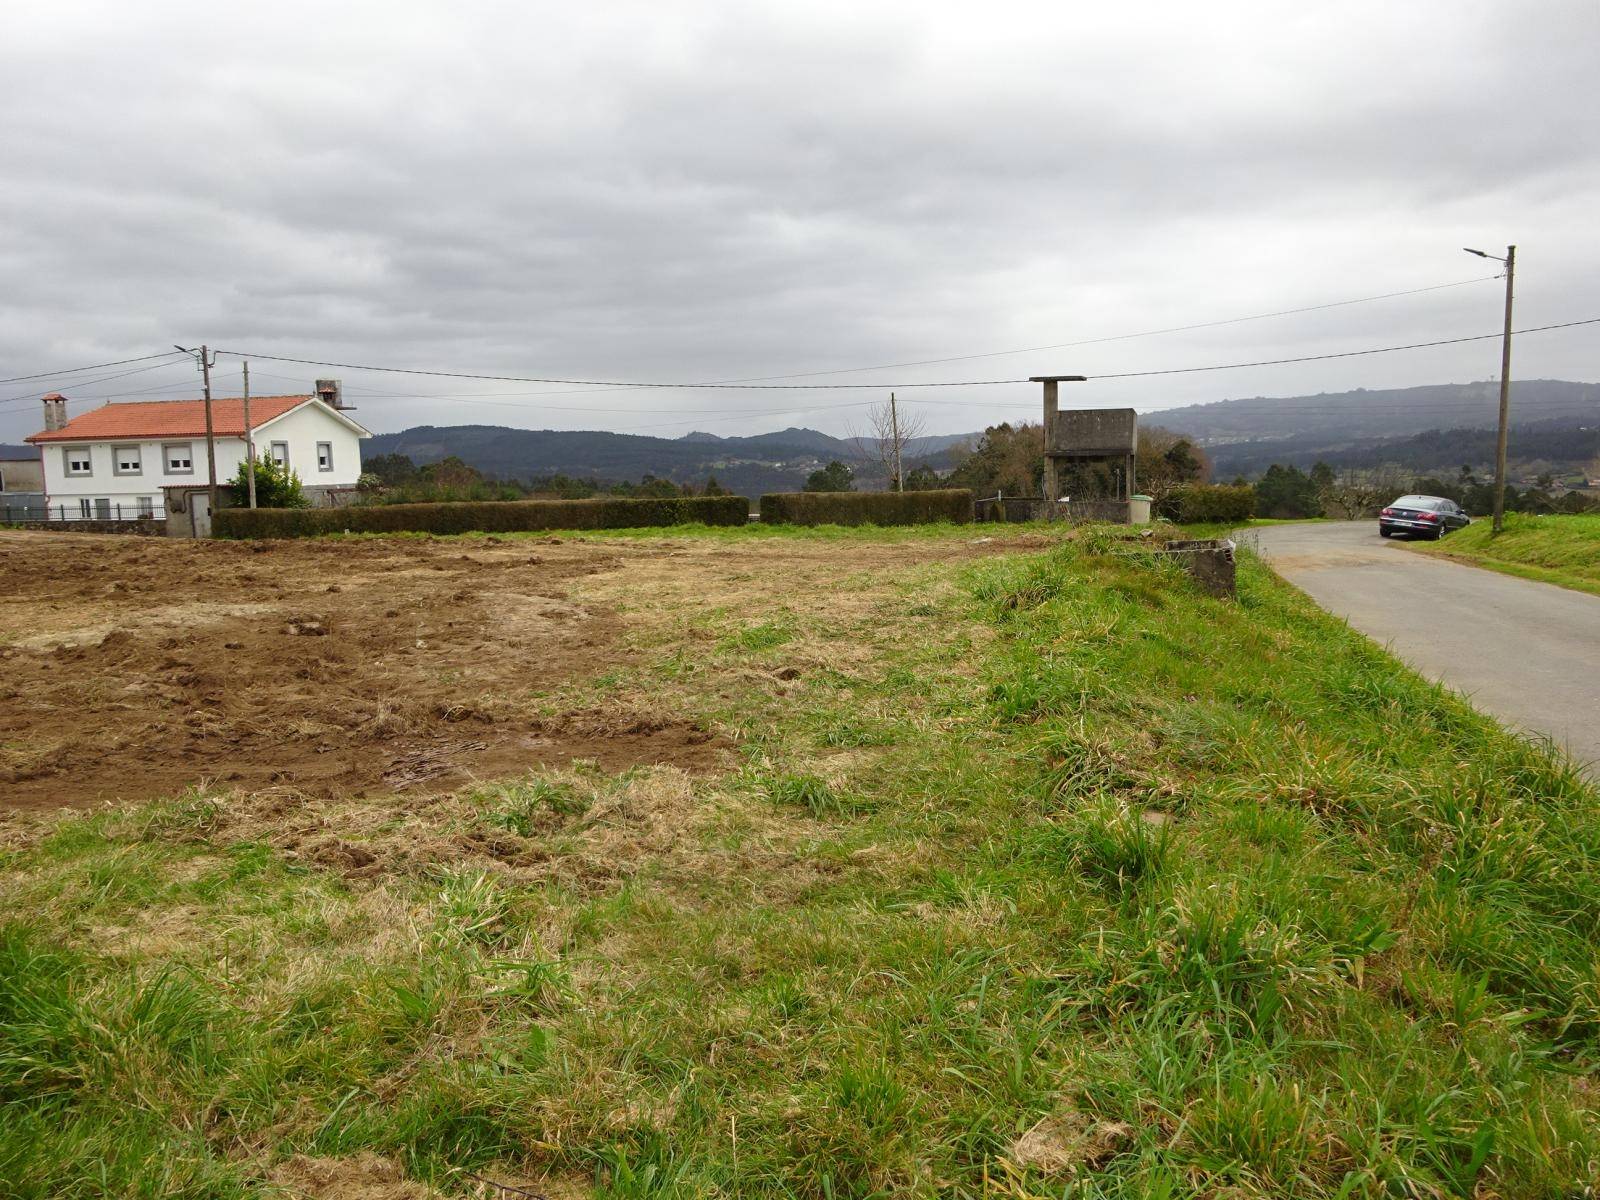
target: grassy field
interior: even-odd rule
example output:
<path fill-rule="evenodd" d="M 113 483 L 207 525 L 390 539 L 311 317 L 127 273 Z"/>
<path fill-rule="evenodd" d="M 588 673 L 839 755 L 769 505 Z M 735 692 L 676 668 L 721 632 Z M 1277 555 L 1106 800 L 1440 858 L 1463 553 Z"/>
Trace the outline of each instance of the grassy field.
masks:
<path fill-rule="evenodd" d="M 1436 543 L 1413 543 L 1418 550 L 1471 563 L 1510 574 L 1600 594 L 1600 514 L 1536 515 L 1507 513 L 1503 533 L 1493 536 L 1489 519 L 1482 519 Z"/>
<path fill-rule="evenodd" d="M 308 802 L 283 790 L 189 793 L 146 805 L 0 823 L 0 1178 L 12 1196 L 503 1196 L 485 1178 L 552 1197 L 1122 1197 L 1585 1196 L 1599 1174 L 1600 796 L 1566 765 L 1427 684 L 1245 557 L 1238 601 L 1213 601 L 1119 533 L 1010 533 L 998 548 L 972 528 L 905 531 L 725 530 L 651 537 L 661 554 L 582 578 L 575 599 L 619 613 L 629 649 L 611 672 L 561 684 L 548 703 L 573 707 L 636 694 L 737 741 L 733 764 L 720 774 L 642 767 L 612 774 L 582 762 L 434 795 Z M 280 831 L 308 819 L 333 853 L 287 852 Z"/>

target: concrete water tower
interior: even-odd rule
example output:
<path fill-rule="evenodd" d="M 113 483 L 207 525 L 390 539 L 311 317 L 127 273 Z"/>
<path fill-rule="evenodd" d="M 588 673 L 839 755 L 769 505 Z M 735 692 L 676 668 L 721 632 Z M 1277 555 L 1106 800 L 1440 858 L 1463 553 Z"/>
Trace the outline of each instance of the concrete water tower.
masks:
<path fill-rule="evenodd" d="M 1063 485 L 1082 465 L 1100 463 L 1110 468 L 1115 495 L 1073 498 L 1084 500 L 1107 500 L 1126 501 L 1136 492 L 1135 465 L 1138 441 L 1137 413 L 1132 408 L 1059 411 L 1058 383 L 1085 381 L 1083 376 L 1031 377 L 1031 381 L 1044 384 L 1044 496 L 1049 501 L 1063 500 Z"/>

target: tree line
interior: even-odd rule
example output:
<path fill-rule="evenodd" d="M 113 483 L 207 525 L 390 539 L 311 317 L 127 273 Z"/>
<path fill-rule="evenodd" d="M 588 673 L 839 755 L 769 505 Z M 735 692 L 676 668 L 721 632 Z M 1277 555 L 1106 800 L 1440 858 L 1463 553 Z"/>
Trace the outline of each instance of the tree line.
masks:
<path fill-rule="evenodd" d="M 1454 476 L 1417 475 L 1395 466 L 1372 469 L 1348 468 L 1340 472 L 1321 460 L 1307 472 L 1293 465 L 1272 464 L 1254 485 L 1257 495 L 1257 516 L 1275 518 L 1332 517 L 1350 519 L 1373 515 L 1377 509 L 1404 494 L 1437 496 L 1452 500 L 1473 516 L 1483 516 L 1493 512 L 1493 479 L 1480 476 L 1469 464 L 1463 464 Z M 1533 486 L 1520 489 L 1508 483 L 1505 492 L 1505 510 L 1538 514 L 1600 511 L 1600 501 L 1579 492 L 1554 493 L 1556 479 L 1547 472 Z"/>
<path fill-rule="evenodd" d="M 731 494 L 711 473 L 701 484 L 679 483 L 647 473 L 637 483 L 629 481 L 605 482 L 595 478 L 574 478 L 562 473 L 537 476 L 525 480 L 491 478 L 454 455 L 419 467 L 408 455 L 393 453 L 374 456 L 364 460 L 360 488 L 371 503 L 412 503 L 511 500 L 534 498 L 582 499 L 600 496 L 643 498 L 669 498 L 683 496 L 715 496 Z"/>

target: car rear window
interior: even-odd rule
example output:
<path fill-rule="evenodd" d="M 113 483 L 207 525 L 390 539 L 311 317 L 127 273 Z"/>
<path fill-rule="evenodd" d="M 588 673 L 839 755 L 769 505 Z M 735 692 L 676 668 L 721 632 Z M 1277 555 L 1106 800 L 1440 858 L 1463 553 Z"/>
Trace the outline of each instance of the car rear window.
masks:
<path fill-rule="evenodd" d="M 1391 507 L 1404 507 L 1422 510 L 1437 510 L 1442 502 L 1432 498 L 1417 496 L 1404 496 L 1395 501 Z"/>

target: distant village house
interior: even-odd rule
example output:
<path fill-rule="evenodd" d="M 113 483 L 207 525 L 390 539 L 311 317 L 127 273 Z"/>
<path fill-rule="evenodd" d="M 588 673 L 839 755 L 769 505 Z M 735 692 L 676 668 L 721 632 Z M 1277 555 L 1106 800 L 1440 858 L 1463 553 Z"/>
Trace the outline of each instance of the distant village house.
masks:
<path fill-rule="evenodd" d="M 68 420 L 64 395 L 54 393 L 43 398 L 45 430 L 24 440 L 41 448 L 44 497 L 52 519 L 123 520 L 164 515 L 164 489 L 209 487 L 205 403 L 201 400 L 111 403 Z M 250 401 L 250 431 L 258 459 L 270 459 L 297 472 L 312 504 L 331 504 L 355 487 L 361 471 L 360 440 L 372 435 L 347 414 L 337 381 L 318 381 L 316 393 L 254 397 Z M 230 483 L 247 454 L 244 403 L 241 398 L 220 398 L 211 403 L 218 484 Z"/>

